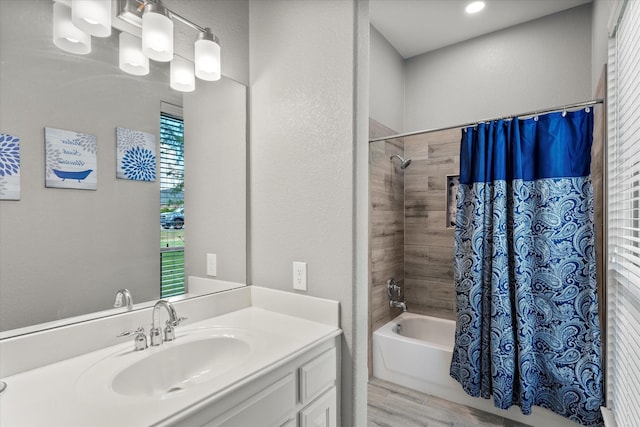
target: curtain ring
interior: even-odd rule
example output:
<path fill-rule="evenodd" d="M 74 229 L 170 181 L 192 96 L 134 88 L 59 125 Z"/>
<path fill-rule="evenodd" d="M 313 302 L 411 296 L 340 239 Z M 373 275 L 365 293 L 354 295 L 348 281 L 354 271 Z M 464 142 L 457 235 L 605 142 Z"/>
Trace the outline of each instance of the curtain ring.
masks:
<path fill-rule="evenodd" d="M 585 110 L 586 113 L 589 113 L 590 112 L 590 108 L 588 107 L 586 107 Z"/>

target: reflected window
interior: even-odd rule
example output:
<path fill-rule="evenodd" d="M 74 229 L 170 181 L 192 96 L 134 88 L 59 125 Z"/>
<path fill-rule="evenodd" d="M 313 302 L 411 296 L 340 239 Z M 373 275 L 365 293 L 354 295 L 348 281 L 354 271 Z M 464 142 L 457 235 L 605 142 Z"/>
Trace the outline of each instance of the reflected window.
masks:
<path fill-rule="evenodd" d="M 184 126 L 183 119 L 173 114 L 162 113 L 160 120 L 160 204 L 161 246 L 160 250 L 161 262 L 161 298 L 184 294 L 185 290 L 184 257 L 184 231 L 185 223 L 184 200 Z"/>

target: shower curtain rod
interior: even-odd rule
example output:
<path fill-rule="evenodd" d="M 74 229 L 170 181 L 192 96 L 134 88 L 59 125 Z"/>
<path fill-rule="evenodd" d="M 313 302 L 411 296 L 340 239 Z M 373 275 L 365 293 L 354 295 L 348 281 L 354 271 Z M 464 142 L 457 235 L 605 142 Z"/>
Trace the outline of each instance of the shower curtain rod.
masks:
<path fill-rule="evenodd" d="M 431 129 L 404 133 L 382 137 L 370 139 L 369 143 L 391 139 L 411 136 L 440 131 L 448 130 L 458 128 L 463 128 L 476 125 L 480 123 L 491 122 L 491 121 L 511 119 L 522 116 L 533 116 L 546 113 L 561 111 L 578 108 L 587 107 L 593 105 L 604 103 L 604 99 L 601 98 L 572 104 L 565 105 L 539 110 L 535 110 L 530 112 L 513 115 L 496 117 L 488 119 L 471 122 L 459 125 Z"/>

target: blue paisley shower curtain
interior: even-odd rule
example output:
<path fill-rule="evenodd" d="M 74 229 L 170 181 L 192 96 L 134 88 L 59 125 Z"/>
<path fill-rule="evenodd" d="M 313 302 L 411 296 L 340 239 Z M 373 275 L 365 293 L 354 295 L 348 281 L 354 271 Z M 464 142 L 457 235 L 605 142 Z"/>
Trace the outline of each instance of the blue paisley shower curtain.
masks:
<path fill-rule="evenodd" d="M 533 405 L 544 407 L 583 425 L 601 426 L 600 407 L 603 401 L 594 245 L 593 204 L 592 186 L 589 177 L 593 122 L 593 112 L 583 110 L 572 112 L 560 112 L 529 119 L 497 120 L 464 129 L 462 135 L 455 246 L 455 276 L 457 319 L 455 343 L 450 373 L 469 395 L 494 399 L 495 406 L 505 409 L 518 404 L 523 414 L 530 414 Z"/>

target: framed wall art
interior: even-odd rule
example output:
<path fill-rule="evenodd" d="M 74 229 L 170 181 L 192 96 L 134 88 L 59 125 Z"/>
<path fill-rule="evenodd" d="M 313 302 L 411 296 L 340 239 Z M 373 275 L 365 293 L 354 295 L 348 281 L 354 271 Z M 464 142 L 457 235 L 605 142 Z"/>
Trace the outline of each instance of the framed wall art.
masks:
<path fill-rule="evenodd" d="M 116 132 L 117 160 L 116 177 L 120 179 L 124 179 L 140 181 L 156 181 L 156 139 L 154 134 L 144 132 L 131 129 L 117 127 Z"/>
<path fill-rule="evenodd" d="M 97 189 L 97 143 L 95 135 L 53 128 L 45 128 L 45 153 L 46 157 L 45 164 L 45 188 L 59 188 L 93 190 Z"/>
<path fill-rule="evenodd" d="M 0 200 L 20 200 L 21 193 L 20 180 L 20 138 L 14 135 L 0 132 Z"/>

